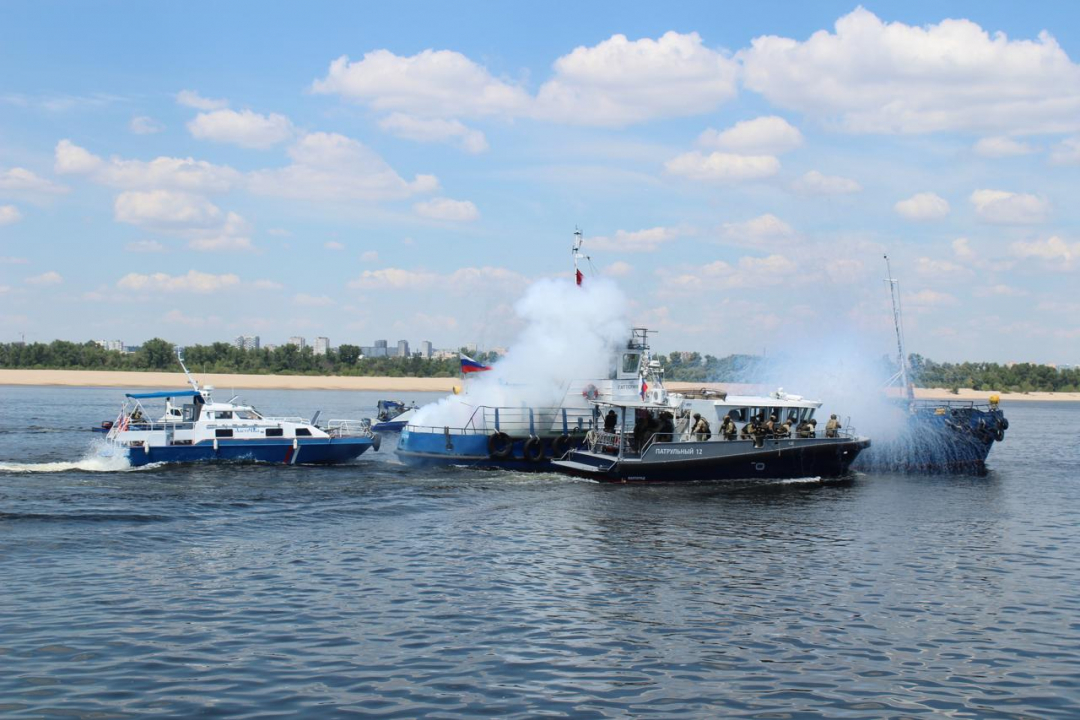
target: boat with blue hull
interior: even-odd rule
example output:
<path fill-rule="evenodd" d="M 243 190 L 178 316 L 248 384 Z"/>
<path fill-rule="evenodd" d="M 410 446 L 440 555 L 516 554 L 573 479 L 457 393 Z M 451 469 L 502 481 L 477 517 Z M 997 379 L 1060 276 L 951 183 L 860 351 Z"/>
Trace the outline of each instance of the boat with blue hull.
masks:
<path fill-rule="evenodd" d="M 201 388 L 187 370 L 178 350 L 178 358 L 192 389 L 127 394 L 120 412 L 108 429 L 105 453 L 123 455 L 134 467 L 155 463 L 186 463 L 220 461 L 290 464 L 338 464 L 353 460 L 369 449 L 379 450 L 380 436 L 372 432 L 368 421 L 330 420 L 324 428 L 317 425 L 319 412 L 309 422 L 299 417 L 266 417 L 252 406 L 235 402 L 215 402 L 212 397 L 212 386 Z M 165 400 L 165 413 L 153 421 L 144 401 Z"/>
<path fill-rule="evenodd" d="M 1003 440 L 1010 423 L 1000 408 L 996 395 L 985 404 L 963 401 L 931 401 L 907 400 L 903 405 L 907 415 L 900 433 L 895 437 L 875 443 L 873 450 L 862 455 L 856 464 L 858 470 L 939 474 L 982 474 L 987 471 L 986 460 L 994 444 Z"/>
<path fill-rule="evenodd" d="M 417 408 L 416 404 L 407 405 L 403 402 L 391 400 L 379 400 L 377 404 L 377 414 L 372 423 L 372 431 L 384 434 L 400 432 L 412 418 Z"/>
<path fill-rule="evenodd" d="M 588 408 L 526 408 L 477 406 L 462 427 L 408 425 L 402 430 L 397 449 L 398 459 L 413 466 L 454 465 L 527 471 L 546 469 L 552 457 L 560 457 L 583 443 L 592 419 L 592 410 Z"/>
<path fill-rule="evenodd" d="M 1003 442 L 1010 423 L 999 406 L 999 397 L 993 394 L 985 404 L 966 401 L 931 401 L 915 399 L 908 358 L 906 354 L 899 281 L 892 277 L 891 266 L 886 255 L 887 283 L 890 290 L 898 354 L 897 371 L 887 384 L 887 388 L 896 385 L 900 387 L 900 397 L 896 399 L 898 412 L 905 414 L 898 432 L 891 438 L 876 441 L 874 447 L 859 458 L 855 468 L 862 470 L 939 474 L 985 474 L 987 458 L 995 442 Z"/>

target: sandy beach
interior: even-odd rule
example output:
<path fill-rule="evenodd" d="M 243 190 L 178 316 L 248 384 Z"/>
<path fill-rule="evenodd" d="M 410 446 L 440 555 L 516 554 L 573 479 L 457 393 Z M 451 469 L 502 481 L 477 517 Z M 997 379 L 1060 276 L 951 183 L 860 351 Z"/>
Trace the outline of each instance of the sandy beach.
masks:
<path fill-rule="evenodd" d="M 434 378 L 218 374 L 200 374 L 196 375 L 202 384 L 225 389 L 280 389 L 402 392 L 450 392 L 462 383 L 459 378 Z M 0 385 L 95 387 L 140 388 L 181 388 L 187 386 L 183 373 L 159 372 L 0 369 Z M 697 383 L 669 382 L 665 384 L 671 392 L 685 392 L 705 388 L 736 394 L 762 394 L 771 391 L 764 386 L 727 383 Z M 985 402 L 995 393 L 965 389 L 955 395 L 945 388 L 918 388 L 916 392 L 917 399 L 940 400 L 960 400 Z M 1027 401 L 1080 402 L 1080 393 L 1003 393 L 998 393 L 1003 404 L 1012 401 Z"/>

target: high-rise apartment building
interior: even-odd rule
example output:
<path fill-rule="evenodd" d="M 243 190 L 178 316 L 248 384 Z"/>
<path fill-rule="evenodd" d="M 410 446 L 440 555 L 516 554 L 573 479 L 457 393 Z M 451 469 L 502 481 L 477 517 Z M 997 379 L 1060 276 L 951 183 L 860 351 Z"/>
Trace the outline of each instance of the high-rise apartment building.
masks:
<path fill-rule="evenodd" d="M 432 343 L 429 341 L 422 341 L 420 344 L 420 353 L 423 358 L 428 359 L 432 358 L 433 350 Z"/>
<path fill-rule="evenodd" d="M 403 357 L 401 358 L 409 357 L 410 354 L 409 349 L 409 344 L 407 340 L 399 340 L 397 344 L 397 357 Z"/>
<path fill-rule="evenodd" d="M 314 348 L 313 350 L 315 355 L 326 355 L 330 348 L 330 340 L 326 337 L 316 337 L 314 340 Z"/>

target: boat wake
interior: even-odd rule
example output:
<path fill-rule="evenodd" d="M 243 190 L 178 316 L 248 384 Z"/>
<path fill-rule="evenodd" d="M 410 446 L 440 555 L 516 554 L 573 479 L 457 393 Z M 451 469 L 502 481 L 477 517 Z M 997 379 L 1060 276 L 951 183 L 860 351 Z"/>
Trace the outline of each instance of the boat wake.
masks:
<path fill-rule="evenodd" d="M 93 472 L 121 472 L 133 469 L 125 456 L 116 452 L 100 443 L 95 443 L 82 458 L 75 461 L 64 461 L 33 463 L 18 463 L 0 462 L 0 472 L 11 473 L 52 473 L 76 471 Z"/>

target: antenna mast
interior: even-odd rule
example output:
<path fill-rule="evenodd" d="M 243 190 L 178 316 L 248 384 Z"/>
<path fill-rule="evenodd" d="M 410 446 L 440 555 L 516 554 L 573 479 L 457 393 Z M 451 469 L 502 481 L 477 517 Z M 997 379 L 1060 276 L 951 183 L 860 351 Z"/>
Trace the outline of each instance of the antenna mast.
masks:
<path fill-rule="evenodd" d="M 583 233 L 579 228 L 575 227 L 574 240 L 572 247 L 572 255 L 575 281 L 578 286 L 582 285 L 583 276 L 579 268 L 578 261 L 581 259 L 592 260 L 589 256 L 582 253 L 581 248 L 583 244 Z"/>
<path fill-rule="evenodd" d="M 192 386 L 196 393 L 200 393 L 200 389 L 196 380 L 193 378 L 185 364 L 183 358 L 183 348 L 180 346 L 176 346 L 175 351 L 179 362 L 183 371 L 184 372 L 189 383 Z"/>
<path fill-rule="evenodd" d="M 889 285 L 892 304 L 894 322 L 899 358 L 899 370 L 890 380 L 890 384 L 899 379 L 902 384 L 903 394 L 908 400 L 912 399 L 912 392 L 909 382 L 907 357 L 904 345 L 904 337 L 902 321 L 902 311 L 899 288 L 899 281 L 892 277 L 890 261 L 887 255 L 884 256 L 887 269 L 886 281 Z"/>

